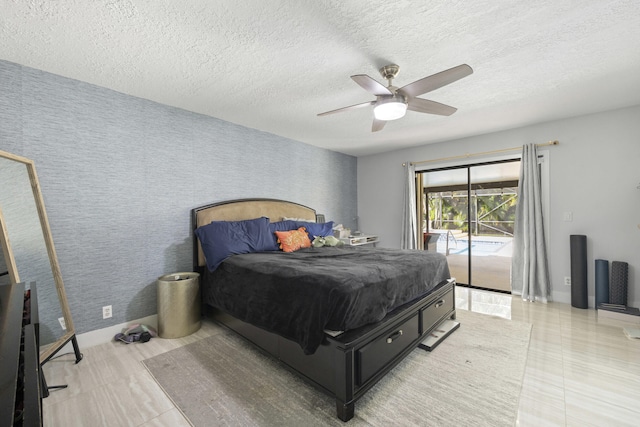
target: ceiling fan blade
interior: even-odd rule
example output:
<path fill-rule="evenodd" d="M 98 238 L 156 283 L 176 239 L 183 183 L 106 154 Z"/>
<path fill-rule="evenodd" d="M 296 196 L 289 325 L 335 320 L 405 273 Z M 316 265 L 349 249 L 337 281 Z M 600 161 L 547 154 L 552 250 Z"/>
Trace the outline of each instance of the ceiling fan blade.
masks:
<path fill-rule="evenodd" d="M 329 111 L 317 114 L 317 116 L 323 116 L 341 112 L 360 108 L 364 107 L 369 106 L 375 103 L 375 101 L 370 101 L 368 102 L 362 103 L 349 106 Z"/>
<path fill-rule="evenodd" d="M 457 108 L 453 107 L 433 101 L 419 98 L 409 98 L 407 109 L 413 111 L 423 113 L 434 114 L 438 115 L 449 116 L 457 111 Z"/>
<path fill-rule="evenodd" d="M 377 120 L 379 119 L 374 118 L 372 126 L 372 132 L 376 132 L 382 130 L 386 124 L 386 121 L 382 120 Z"/>
<path fill-rule="evenodd" d="M 377 96 L 386 95 L 392 95 L 393 93 L 386 87 L 374 79 L 367 75 L 361 74 L 363 75 L 356 75 L 350 76 L 356 83 L 369 92 Z"/>
<path fill-rule="evenodd" d="M 473 73 L 472 68 L 466 64 L 463 64 L 456 67 L 431 75 L 404 86 L 397 91 L 406 96 L 413 97 L 427 93 L 454 82 Z"/>

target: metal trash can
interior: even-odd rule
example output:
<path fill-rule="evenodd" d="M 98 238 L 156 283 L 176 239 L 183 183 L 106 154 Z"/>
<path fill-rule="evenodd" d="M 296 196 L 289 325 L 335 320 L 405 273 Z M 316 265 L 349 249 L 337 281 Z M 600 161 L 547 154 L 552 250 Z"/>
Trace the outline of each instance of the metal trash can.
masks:
<path fill-rule="evenodd" d="M 157 302 L 158 324 L 158 335 L 162 338 L 179 338 L 196 332 L 201 327 L 201 305 L 199 279 L 199 274 L 195 272 L 180 272 L 161 276 L 157 282 Z"/>

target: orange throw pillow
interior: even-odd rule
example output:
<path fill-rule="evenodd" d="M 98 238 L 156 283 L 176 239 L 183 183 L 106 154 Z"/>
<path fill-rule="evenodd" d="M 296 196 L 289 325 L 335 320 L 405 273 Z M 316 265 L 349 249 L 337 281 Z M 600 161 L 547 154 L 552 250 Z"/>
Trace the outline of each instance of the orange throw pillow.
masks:
<path fill-rule="evenodd" d="M 311 247 L 311 242 L 306 231 L 306 227 L 301 227 L 296 230 L 286 231 L 275 231 L 280 247 L 284 252 L 293 252 L 298 250 L 302 248 L 307 248 Z"/>

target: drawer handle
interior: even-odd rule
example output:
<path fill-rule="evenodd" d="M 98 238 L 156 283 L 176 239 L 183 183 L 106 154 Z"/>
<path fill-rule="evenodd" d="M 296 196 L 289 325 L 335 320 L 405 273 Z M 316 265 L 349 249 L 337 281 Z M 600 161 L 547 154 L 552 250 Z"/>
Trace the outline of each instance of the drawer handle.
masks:
<path fill-rule="evenodd" d="M 435 308 L 439 308 L 441 307 L 445 304 L 445 300 L 443 299 L 434 304 Z"/>
<path fill-rule="evenodd" d="M 387 338 L 387 343 L 390 344 L 399 337 L 403 335 L 403 331 L 402 330 L 398 330 L 398 331 Z"/>

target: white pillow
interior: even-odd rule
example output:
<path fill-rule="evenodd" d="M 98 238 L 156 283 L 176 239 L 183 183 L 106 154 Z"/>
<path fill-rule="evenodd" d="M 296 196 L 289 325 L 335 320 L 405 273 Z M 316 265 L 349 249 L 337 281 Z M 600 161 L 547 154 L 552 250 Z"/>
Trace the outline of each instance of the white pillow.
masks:
<path fill-rule="evenodd" d="M 315 220 L 311 219 L 299 218 L 287 217 L 283 217 L 283 221 L 289 220 L 294 221 L 311 222 L 315 222 Z"/>

